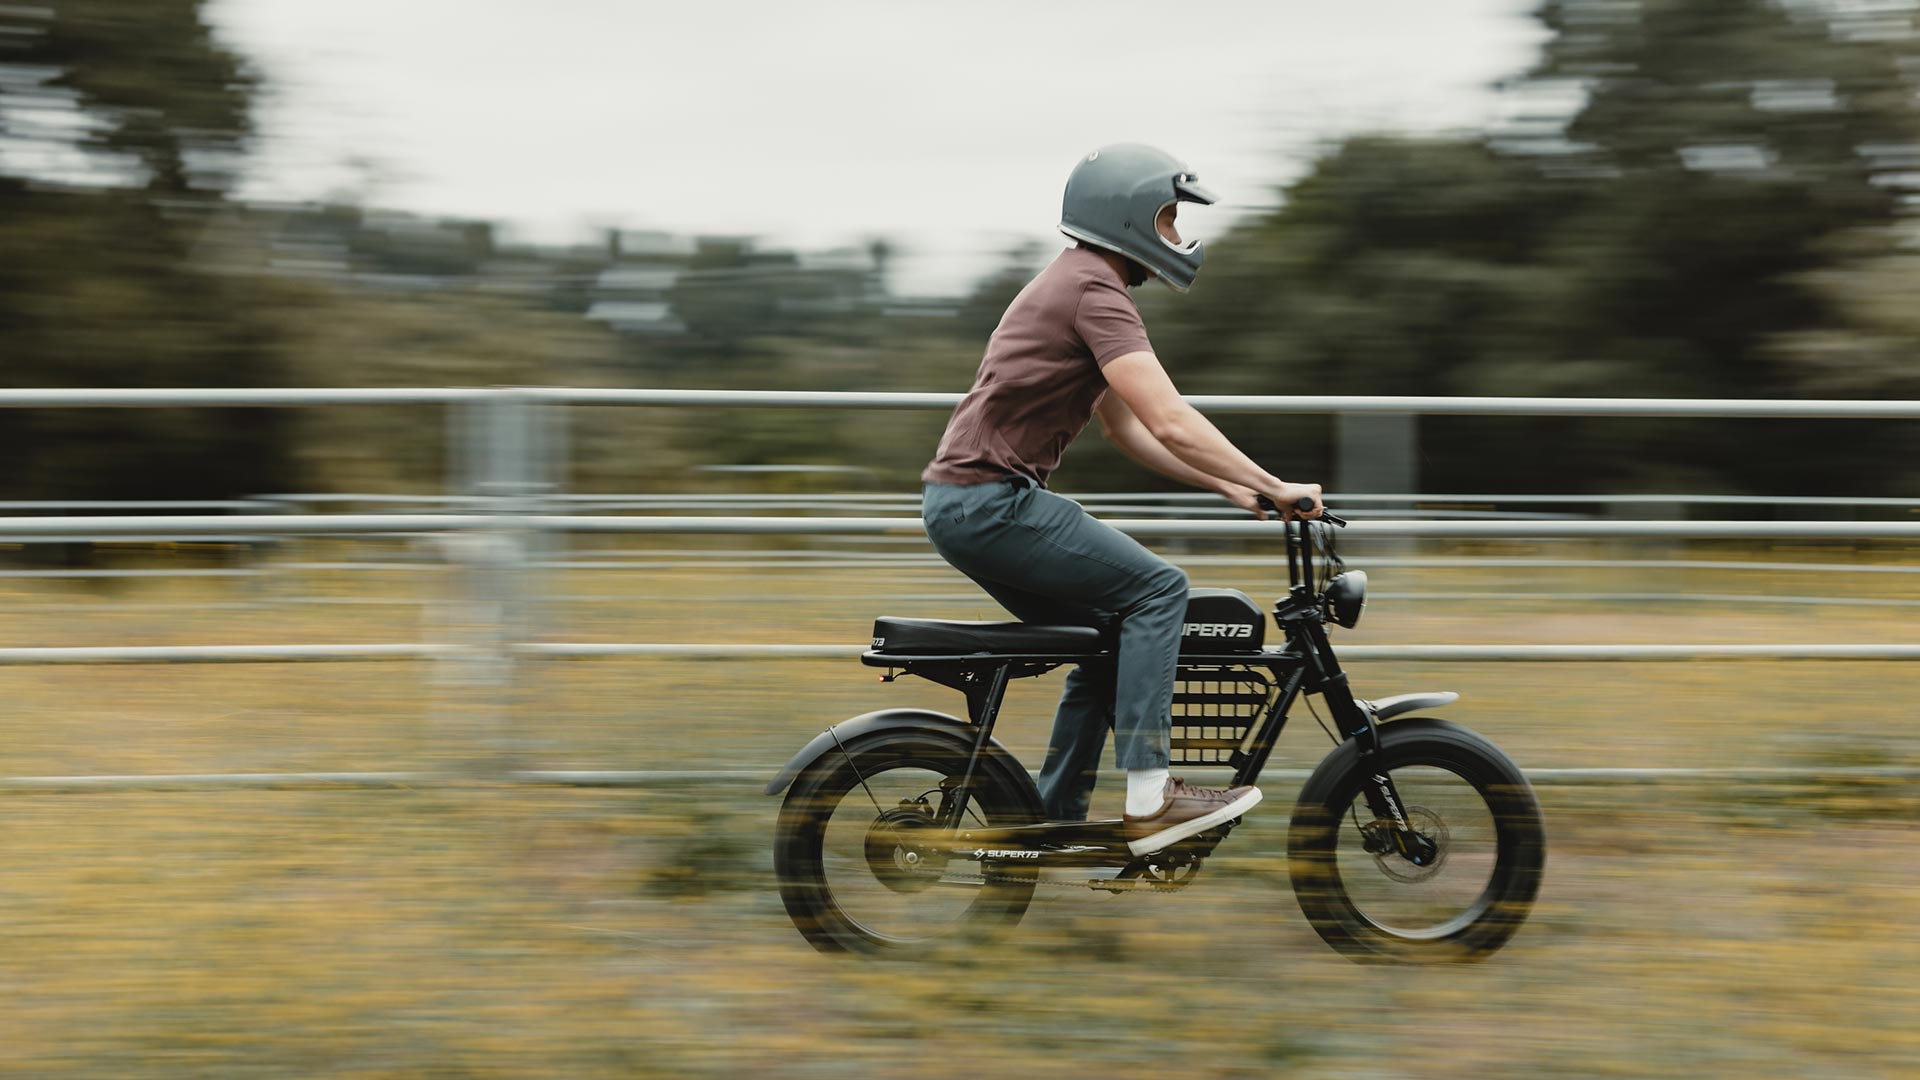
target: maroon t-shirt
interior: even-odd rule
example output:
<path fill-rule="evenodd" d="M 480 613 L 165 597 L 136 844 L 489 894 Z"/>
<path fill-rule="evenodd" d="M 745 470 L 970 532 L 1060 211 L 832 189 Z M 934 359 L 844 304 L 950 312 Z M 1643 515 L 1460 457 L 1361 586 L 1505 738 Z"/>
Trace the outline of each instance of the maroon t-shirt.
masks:
<path fill-rule="evenodd" d="M 932 462 L 922 472 L 923 481 L 952 484 L 972 484 L 1003 479 L 1015 473 L 1027 475 L 1044 485 L 1072 439 L 1084 429 L 1108 385 L 1101 371 L 1109 361 L 1127 353 L 1152 350 L 1142 320 L 1119 272 L 1100 254 L 1085 248 L 1066 249 L 1015 297 L 990 339 L 973 386 L 955 410 Z"/>

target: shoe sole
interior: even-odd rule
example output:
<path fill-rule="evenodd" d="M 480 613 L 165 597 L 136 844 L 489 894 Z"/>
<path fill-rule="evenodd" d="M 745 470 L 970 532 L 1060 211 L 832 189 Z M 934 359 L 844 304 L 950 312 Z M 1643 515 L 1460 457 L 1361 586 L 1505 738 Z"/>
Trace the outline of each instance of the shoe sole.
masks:
<path fill-rule="evenodd" d="M 1247 794 L 1216 810 L 1128 843 L 1128 851 L 1136 856 L 1152 853 L 1218 825 L 1242 816 L 1264 798 L 1257 787 Z"/>

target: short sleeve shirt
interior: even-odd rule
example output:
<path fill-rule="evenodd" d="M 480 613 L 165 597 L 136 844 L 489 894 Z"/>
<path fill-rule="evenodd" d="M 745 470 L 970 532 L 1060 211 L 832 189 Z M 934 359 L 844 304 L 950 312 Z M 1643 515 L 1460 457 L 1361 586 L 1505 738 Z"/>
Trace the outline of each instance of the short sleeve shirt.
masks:
<path fill-rule="evenodd" d="M 972 485 L 1024 474 L 1043 485 L 1058 465 L 1068 444 L 1085 428 L 1107 386 L 1102 370 L 1109 361 L 1131 352 L 1152 350 L 1142 320 L 1119 272 L 1101 254 L 1086 248 L 1066 249 L 1016 296 L 991 337 L 973 386 L 954 411 L 933 460 L 921 474 L 925 482 Z"/>

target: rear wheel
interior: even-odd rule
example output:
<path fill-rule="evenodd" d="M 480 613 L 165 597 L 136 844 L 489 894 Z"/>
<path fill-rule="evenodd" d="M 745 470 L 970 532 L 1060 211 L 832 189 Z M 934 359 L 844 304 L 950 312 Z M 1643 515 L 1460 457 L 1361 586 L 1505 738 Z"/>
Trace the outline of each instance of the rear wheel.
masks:
<path fill-rule="evenodd" d="M 1354 743 L 1343 745 L 1311 775 L 1296 805 L 1289 838 L 1289 863 L 1297 898 L 1316 931 L 1333 947 L 1352 958 L 1424 961 L 1480 959 L 1505 944 L 1525 920 L 1539 887 L 1544 859 L 1544 828 L 1538 804 L 1525 777 L 1497 747 L 1471 730 L 1439 720 L 1413 719 L 1381 726 L 1377 754 L 1363 762 Z M 1403 839 L 1392 821 L 1376 820 L 1364 796 L 1369 776 L 1382 771 L 1390 775 L 1414 835 Z"/>
<path fill-rule="evenodd" d="M 827 753 L 797 779 L 781 809 L 776 833 L 775 865 L 785 906 L 801 933 L 820 950 L 905 955 L 943 941 L 972 936 L 1016 922 L 1024 915 L 1035 885 L 1035 872 L 948 854 L 943 823 L 964 774 L 971 747 L 937 733 L 901 730 L 872 736 Z M 1039 818 L 1031 782 L 1006 755 L 989 750 L 978 764 L 961 825 L 978 828 L 1026 824 Z"/>

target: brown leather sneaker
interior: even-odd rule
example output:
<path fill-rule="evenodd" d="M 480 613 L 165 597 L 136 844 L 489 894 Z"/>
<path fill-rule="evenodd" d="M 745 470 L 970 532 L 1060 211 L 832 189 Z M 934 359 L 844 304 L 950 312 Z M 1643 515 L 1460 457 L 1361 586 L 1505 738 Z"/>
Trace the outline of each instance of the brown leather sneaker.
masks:
<path fill-rule="evenodd" d="M 1142 855 L 1154 852 L 1220 824 L 1240 817 L 1261 801 L 1262 795 L 1258 788 L 1244 785 L 1225 790 L 1201 788 L 1188 785 L 1180 777 L 1168 780 L 1163 806 L 1154 814 L 1137 817 L 1129 815 L 1123 818 L 1122 833 L 1132 854 Z"/>

